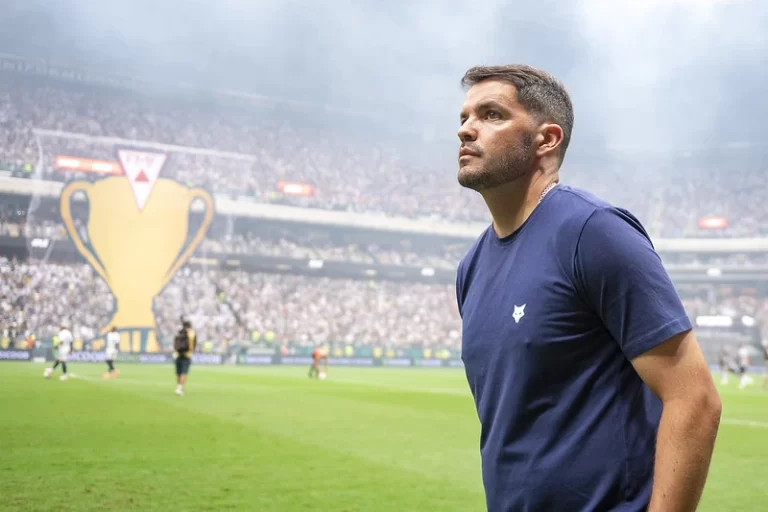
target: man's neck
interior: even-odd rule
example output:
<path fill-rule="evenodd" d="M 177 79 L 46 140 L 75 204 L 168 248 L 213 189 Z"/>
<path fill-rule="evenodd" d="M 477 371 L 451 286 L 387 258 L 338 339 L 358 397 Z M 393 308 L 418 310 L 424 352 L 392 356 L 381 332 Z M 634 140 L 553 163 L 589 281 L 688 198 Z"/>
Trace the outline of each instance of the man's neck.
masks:
<path fill-rule="evenodd" d="M 538 204 L 546 187 L 559 180 L 559 172 L 545 173 L 538 170 L 532 174 L 507 184 L 483 191 L 482 195 L 493 218 L 493 227 L 496 234 L 500 239 L 512 234 L 524 224 Z"/>

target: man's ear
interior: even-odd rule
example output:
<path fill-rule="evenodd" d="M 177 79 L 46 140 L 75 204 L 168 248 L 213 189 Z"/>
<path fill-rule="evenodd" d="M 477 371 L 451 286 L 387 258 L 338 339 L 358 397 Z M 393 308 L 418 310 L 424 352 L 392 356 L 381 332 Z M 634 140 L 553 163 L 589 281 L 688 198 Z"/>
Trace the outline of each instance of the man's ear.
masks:
<path fill-rule="evenodd" d="M 553 154 L 562 143 L 564 134 L 561 126 L 553 123 L 546 123 L 541 126 L 538 138 L 540 142 L 537 148 L 537 156 L 542 157 L 549 154 Z"/>

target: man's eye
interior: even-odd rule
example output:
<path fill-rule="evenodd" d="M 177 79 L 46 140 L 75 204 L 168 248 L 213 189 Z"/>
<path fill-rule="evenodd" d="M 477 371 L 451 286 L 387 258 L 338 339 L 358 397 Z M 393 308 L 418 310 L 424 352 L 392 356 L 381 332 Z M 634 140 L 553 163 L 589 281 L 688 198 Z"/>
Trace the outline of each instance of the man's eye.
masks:
<path fill-rule="evenodd" d="M 497 111 L 491 110 L 486 113 L 486 118 L 489 119 L 500 119 L 500 115 Z"/>

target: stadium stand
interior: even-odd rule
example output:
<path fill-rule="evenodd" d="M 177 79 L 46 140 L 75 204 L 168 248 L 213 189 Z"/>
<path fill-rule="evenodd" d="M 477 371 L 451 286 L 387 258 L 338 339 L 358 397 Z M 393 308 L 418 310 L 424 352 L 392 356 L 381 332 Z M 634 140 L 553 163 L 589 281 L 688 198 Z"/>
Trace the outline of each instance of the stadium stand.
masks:
<path fill-rule="evenodd" d="M 177 327 L 180 304 L 196 327 L 201 340 L 221 344 L 235 340 L 251 339 L 253 333 L 275 332 L 275 342 L 289 341 L 307 344 L 338 342 L 385 346 L 396 345 L 457 345 L 460 330 L 453 288 L 449 285 L 430 285 L 414 283 L 321 278 L 293 275 L 234 272 L 187 268 L 180 272 L 156 300 L 155 309 L 160 331 L 165 335 L 174 333 Z M 25 338 L 29 331 L 41 338 L 54 336 L 62 319 L 69 319 L 75 336 L 86 340 L 94 337 L 100 327 L 108 322 L 113 308 L 113 299 L 106 286 L 87 264 L 17 263 L 4 260 L 0 262 L 0 332 L 9 335 L 12 331 Z"/>
<path fill-rule="evenodd" d="M 395 145 L 362 140 L 340 122 L 326 129 L 308 127 L 304 119 L 267 109 L 245 114 L 241 108 L 200 108 L 200 99 L 146 97 L 125 91 L 83 86 L 78 89 L 6 72 L 0 85 L 0 166 L 23 175 L 50 180 L 67 180 L 83 175 L 57 170 L 56 155 L 114 160 L 113 144 L 77 136 L 114 137 L 179 146 L 178 151 L 171 151 L 166 173 L 169 177 L 217 191 L 235 193 L 260 201 L 356 212 L 372 212 L 398 216 L 436 218 L 455 221 L 488 221 L 478 197 L 455 186 L 451 147 L 413 147 L 411 151 L 389 149 Z M 633 211 L 646 225 L 658 225 L 661 237 L 736 237 L 765 235 L 766 213 L 759 195 L 766 165 L 762 158 L 753 158 L 742 164 L 726 154 L 717 159 L 676 155 L 665 155 L 663 163 L 615 156 L 601 164 L 568 162 L 563 177 Z M 276 184 L 283 180 L 308 184 L 316 190 L 311 197 L 292 197 L 281 194 Z M 701 220 L 726 218 L 724 225 Z"/>
<path fill-rule="evenodd" d="M 131 90 L 71 83 L 1 70 L 0 89 L 0 177 L 32 181 L 41 185 L 99 178 L 61 163 L 60 156 L 115 162 L 115 146 L 130 140 L 139 147 L 155 146 L 170 155 L 162 176 L 247 204 L 286 205 L 356 214 L 368 218 L 425 220 L 434 223 L 488 223 L 488 217 L 479 197 L 456 186 L 452 145 L 390 142 L 387 135 L 362 137 L 356 121 L 324 123 L 277 105 L 222 105 L 210 97 L 140 93 Z M 452 281 L 455 266 L 471 241 L 471 236 L 442 235 L 313 223 L 311 212 L 295 223 L 219 212 L 189 266 L 182 269 L 153 301 L 159 334 L 165 338 L 175 329 L 180 308 L 192 319 L 202 339 L 222 351 L 232 342 L 263 340 L 267 332 L 271 342 L 307 344 L 334 342 L 373 346 L 459 346 L 460 330 Z M 563 175 L 565 182 L 588 189 L 639 216 L 655 239 L 758 238 L 768 235 L 768 211 L 760 198 L 766 165 L 756 154 L 744 161 L 728 157 L 673 155 L 655 159 L 608 153 L 597 158 L 570 157 Z M 105 282 L 76 252 L 63 225 L 56 194 L 0 192 L 0 321 L 0 337 L 16 342 L 32 334 L 39 338 L 53 337 L 62 318 L 68 316 L 78 339 L 96 338 L 114 310 L 115 300 Z M 691 315 L 751 316 L 759 322 L 765 336 L 768 304 L 760 284 L 768 273 L 768 258 L 761 246 L 748 243 L 733 248 L 726 243 L 708 251 L 665 249 L 661 251 Z M 87 235 L 88 210 L 85 202 L 73 205 L 76 229 Z M 284 184 L 295 183 L 306 193 L 292 195 Z M 734 271 L 731 282 L 719 282 L 722 273 Z"/>

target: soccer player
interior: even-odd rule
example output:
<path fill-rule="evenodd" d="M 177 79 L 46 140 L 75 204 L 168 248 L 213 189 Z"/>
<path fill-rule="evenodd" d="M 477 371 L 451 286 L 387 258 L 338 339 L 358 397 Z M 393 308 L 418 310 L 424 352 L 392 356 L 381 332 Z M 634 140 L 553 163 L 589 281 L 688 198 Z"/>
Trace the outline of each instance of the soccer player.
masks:
<path fill-rule="evenodd" d="M 718 354 L 718 359 L 719 365 L 721 372 L 721 385 L 727 385 L 729 381 L 729 371 L 730 373 L 729 356 L 728 351 L 726 347 L 722 347 Z"/>
<path fill-rule="evenodd" d="M 327 375 L 328 367 L 328 352 L 319 346 L 313 350 L 312 355 L 313 361 L 309 371 L 309 377 L 312 378 L 312 377 L 321 378 L 321 374 Z M 325 372 L 321 372 L 320 367 L 320 361 L 324 361 L 325 365 Z"/>
<path fill-rule="evenodd" d="M 479 418 L 482 473 L 488 510 L 569 511 L 646 510 L 651 511 L 695 511 L 705 483 L 721 413 L 720 398 L 683 306 L 644 228 L 632 214 L 584 191 L 560 183 L 559 171 L 570 140 L 574 117 L 571 100 L 563 85 L 551 75 L 526 65 L 472 67 L 461 80 L 467 94 L 460 113 L 458 183 L 481 194 L 492 216 L 492 225 L 478 238 L 459 265 L 456 289 L 463 324 L 462 359 Z"/>
<path fill-rule="evenodd" d="M 175 359 L 175 365 L 177 380 L 176 394 L 180 396 L 184 395 L 184 386 L 187 380 L 192 360 L 192 355 L 196 348 L 196 334 L 192 327 L 191 322 L 182 319 L 182 328 L 177 334 L 174 341 Z"/>
<path fill-rule="evenodd" d="M 114 362 L 118 353 L 118 351 L 120 340 L 120 336 L 117 331 L 117 327 L 113 326 L 110 331 L 106 336 L 106 363 L 108 367 L 108 371 L 103 376 L 104 379 L 114 378 L 119 375 L 119 371 L 114 366 Z"/>
<path fill-rule="evenodd" d="M 754 381 L 752 379 L 747 373 L 751 362 L 750 352 L 747 344 L 743 343 L 739 346 L 738 352 L 739 370 L 740 378 L 739 389 L 743 389 Z"/>
<path fill-rule="evenodd" d="M 768 340 L 763 340 L 761 346 L 762 344 L 763 359 L 764 357 L 765 372 L 763 378 L 762 390 L 766 390 L 768 386 Z"/>
<path fill-rule="evenodd" d="M 71 332 L 65 324 L 61 324 L 58 336 L 59 342 L 57 358 L 52 368 L 47 368 L 45 371 L 45 377 L 49 378 L 60 364 L 62 368 L 62 374 L 59 380 L 64 381 L 68 380 L 67 367 L 68 356 L 71 351 L 71 347 L 73 340 L 73 336 Z"/>

